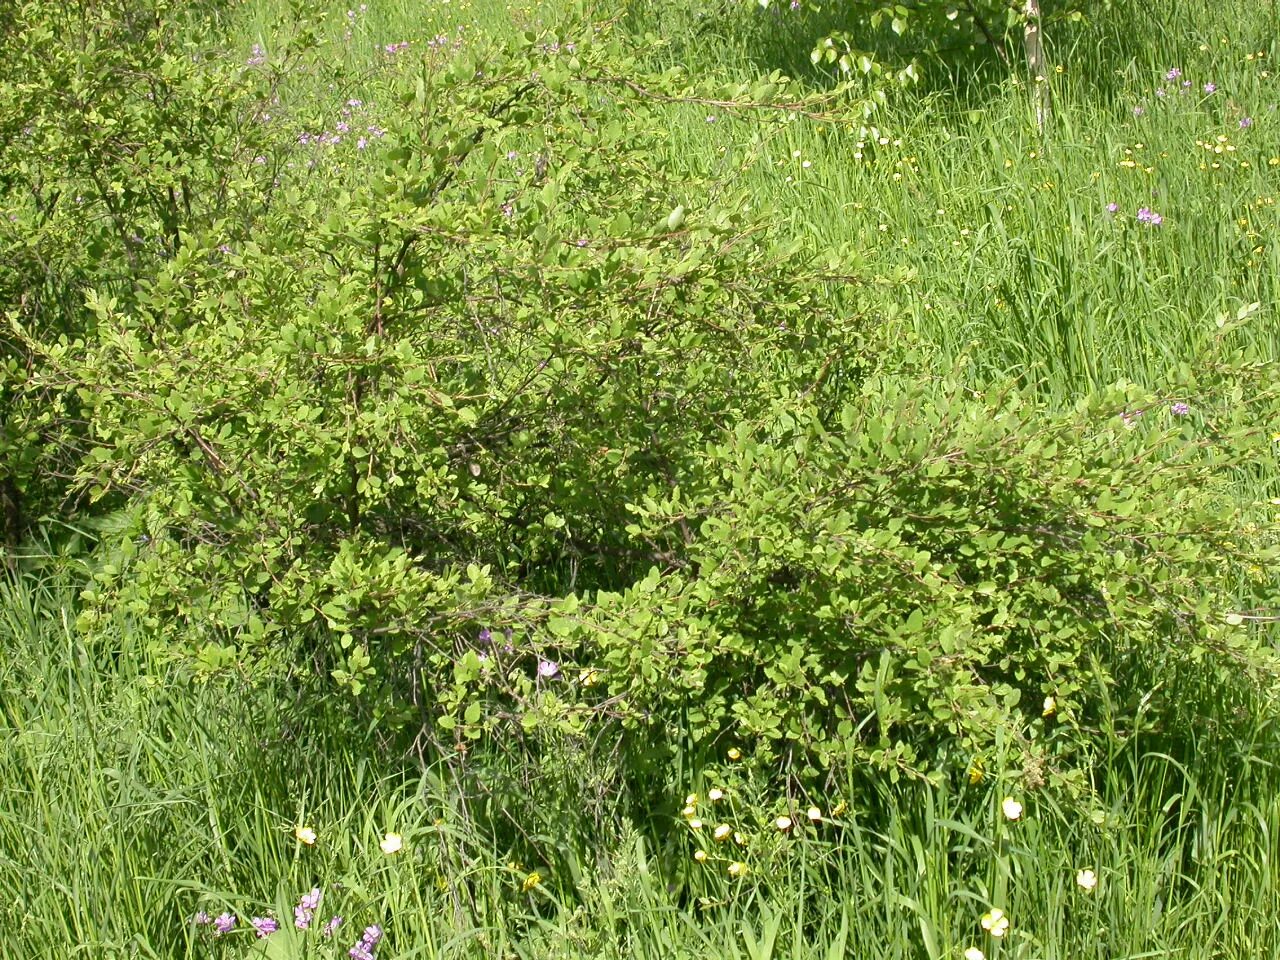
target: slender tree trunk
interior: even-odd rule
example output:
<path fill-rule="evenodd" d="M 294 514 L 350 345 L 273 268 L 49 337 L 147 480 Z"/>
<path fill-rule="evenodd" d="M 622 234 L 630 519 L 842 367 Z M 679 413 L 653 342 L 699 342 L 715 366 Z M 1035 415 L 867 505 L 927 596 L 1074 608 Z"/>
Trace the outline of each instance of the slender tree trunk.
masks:
<path fill-rule="evenodd" d="M 1050 92 L 1048 70 L 1044 55 L 1040 0 L 1025 0 L 1023 11 L 1024 21 L 1024 49 L 1031 82 L 1032 102 L 1036 117 L 1037 129 L 1042 135 L 1049 120 L 1050 108 Z"/>
<path fill-rule="evenodd" d="M 21 493 L 14 478 L 6 475 L 0 478 L 0 557 L 4 558 L 4 563 L 12 569 L 16 566 L 16 556 L 22 534 L 22 513 Z"/>

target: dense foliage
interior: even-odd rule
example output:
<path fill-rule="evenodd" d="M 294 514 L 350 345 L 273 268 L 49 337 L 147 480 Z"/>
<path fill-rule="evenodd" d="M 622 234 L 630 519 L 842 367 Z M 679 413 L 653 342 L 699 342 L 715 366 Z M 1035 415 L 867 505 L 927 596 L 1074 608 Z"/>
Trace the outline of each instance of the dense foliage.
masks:
<path fill-rule="evenodd" d="M 0 17 L 0 923 L 0 960 L 31 956 L 755 960 L 1274 956 L 1280 948 L 1280 770 L 1276 770 L 1280 410 L 1275 279 L 1280 273 L 1274 10 L 1207 0 L 1081 4 L 1044 0 L 625 3 L 585 14 L 569 0 L 326 5 L 296 0 L 17 0 Z"/>
<path fill-rule="evenodd" d="M 787 119 L 852 106 L 789 94 L 784 80 L 716 91 L 673 72 L 650 76 L 608 32 L 530 37 L 518 48 L 454 55 L 442 42 L 410 56 L 392 45 L 364 84 L 376 101 L 349 96 L 346 69 L 326 62 L 307 23 L 248 61 L 179 41 L 172 10 L 97 3 L 83 15 L 33 1 L 5 36 L 8 304 L 5 436 L 8 483 L 70 527 L 97 529 L 83 631 L 127 619 L 170 654 L 210 671 L 241 662 L 271 671 L 297 656 L 447 754 L 491 735 L 581 736 L 619 728 L 637 760 L 747 743 L 757 765 L 808 781 L 854 764 L 937 779 L 1009 753 L 1029 783 L 1083 784 L 1100 724 L 1134 725 L 1150 704 L 1108 693 L 1137 662 L 1163 678 L 1187 670 L 1270 683 L 1271 655 L 1252 618 L 1268 586 L 1276 540 L 1224 489 L 1236 470 L 1275 471 L 1274 446 L 1262 425 L 1278 417 L 1272 366 L 1236 348 L 1229 326 L 1156 391 L 1123 386 L 1048 416 L 1013 387 L 979 391 L 903 340 L 896 320 L 871 308 L 845 250 L 816 256 L 784 238 L 776 213 L 725 181 L 684 170 L 665 147 L 666 101 Z M 300 97 L 288 80 L 310 75 L 316 96 Z"/>

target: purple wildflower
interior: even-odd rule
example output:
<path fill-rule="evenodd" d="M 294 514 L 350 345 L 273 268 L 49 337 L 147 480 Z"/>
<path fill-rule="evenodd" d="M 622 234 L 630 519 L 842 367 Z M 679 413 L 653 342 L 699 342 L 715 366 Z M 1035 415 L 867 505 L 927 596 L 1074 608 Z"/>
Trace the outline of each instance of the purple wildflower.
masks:
<path fill-rule="evenodd" d="M 1242 129 L 1246 129 L 1252 126 L 1254 121 L 1251 117 L 1246 116 L 1242 118 L 1239 122 L 1239 127 Z"/>
<path fill-rule="evenodd" d="M 215 935 L 220 935 L 231 932 L 236 925 L 237 920 L 236 916 L 228 912 L 224 912 L 213 921 L 213 925 L 215 929 Z"/>
<path fill-rule="evenodd" d="M 1112 214 L 1118 213 L 1119 205 L 1115 202 L 1111 202 L 1106 205 L 1106 209 L 1107 213 Z"/>
<path fill-rule="evenodd" d="M 1171 412 L 1177 416 L 1185 416 L 1190 414 L 1190 406 L 1185 402 L 1179 401 L 1171 404 Z"/>
<path fill-rule="evenodd" d="M 203 926 L 211 924 L 213 919 L 211 917 L 204 909 L 196 912 L 191 922 L 196 925 Z"/>
<path fill-rule="evenodd" d="M 556 662 L 544 659 L 540 659 L 537 668 L 539 676 L 548 679 L 554 678 L 559 672 L 559 666 Z"/>
<path fill-rule="evenodd" d="M 328 920 L 322 928 L 322 934 L 326 937 L 332 937 L 337 930 L 343 923 L 343 917 L 339 915 L 335 915 Z"/>
<path fill-rule="evenodd" d="M 255 917 L 251 919 L 251 925 L 255 928 L 256 934 L 259 939 L 264 939 L 279 930 L 279 925 L 278 921 L 271 917 Z"/>
<path fill-rule="evenodd" d="M 265 63 L 265 52 L 260 44 L 255 43 L 252 47 L 252 54 L 245 63 L 250 66 L 259 66 Z"/>
<path fill-rule="evenodd" d="M 355 98 L 351 98 L 346 101 L 346 106 L 350 108 L 357 108 L 362 106 L 362 101 Z"/>
<path fill-rule="evenodd" d="M 368 142 L 366 138 L 362 136 L 357 139 L 356 145 L 358 150 L 363 150 L 367 148 Z"/>
<path fill-rule="evenodd" d="M 1121 420 L 1126 429 L 1133 429 L 1136 425 L 1138 420 L 1146 414 L 1144 410 L 1140 409 L 1132 412 L 1126 411 L 1121 414 Z"/>
<path fill-rule="evenodd" d="M 1161 215 L 1146 207 L 1141 207 L 1136 216 L 1137 221 L 1151 226 L 1161 226 L 1163 219 Z"/>
<path fill-rule="evenodd" d="M 341 133 L 345 133 L 349 131 L 349 125 L 343 121 L 339 121 L 335 126 L 336 130 Z"/>
<path fill-rule="evenodd" d="M 362 938 L 371 950 L 382 940 L 384 933 L 383 929 L 379 926 L 375 924 L 366 927 L 363 933 Z"/>
<path fill-rule="evenodd" d="M 1176 67 L 1172 67 L 1165 75 L 1165 79 L 1171 82 L 1176 80 L 1182 76 L 1182 72 L 1180 68 Z"/>
<path fill-rule="evenodd" d="M 1157 88 L 1154 92 L 1156 97 L 1161 98 L 1165 97 L 1165 90 L 1162 88 Z"/>
<path fill-rule="evenodd" d="M 308 929 L 314 917 L 314 911 L 318 908 L 322 895 L 320 888 L 312 888 L 312 890 L 300 898 L 298 905 L 294 907 L 295 925 L 298 929 Z"/>
<path fill-rule="evenodd" d="M 487 627 L 480 629 L 477 639 L 481 643 L 487 645 L 491 643 L 492 639 L 492 631 Z"/>
<path fill-rule="evenodd" d="M 507 202 L 502 205 L 501 209 L 503 216 L 509 218 L 513 216 L 515 211 L 512 202 Z"/>
<path fill-rule="evenodd" d="M 1142 116 L 1145 112 L 1144 106 L 1140 105 L 1135 105 L 1133 108 L 1133 116 L 1138 117 Z"/>
<path fill-rule="evenodd" d="M 354 945 L 348 952 L 348 956 L 353 960 L 375 960 L 375 956 L 371 950 L 365 946 L 363 940 Z"/>
<path fill-rule="evenodd" d="M 1217 90 L 1217 85 L 1212 82 L 1206 82 L 1203 86 L 1203 92 L 1206 94 L 1214 94 Z"/>

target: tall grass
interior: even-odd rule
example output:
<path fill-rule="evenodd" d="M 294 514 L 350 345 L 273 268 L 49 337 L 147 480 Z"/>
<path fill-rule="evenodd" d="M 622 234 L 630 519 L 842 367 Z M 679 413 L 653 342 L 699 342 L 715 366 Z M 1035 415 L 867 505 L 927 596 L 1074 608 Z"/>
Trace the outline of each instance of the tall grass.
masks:
<path fill-rule="evenodd" d="M 953 957 L 974 944 L 991 956 L 1080 957 L 1251 957 L 1280 955 L 1275 917 L 1280 907 L 1280 790 L 1273 705 L 1252 704 L 1235 749 L 1164 753 L 1155 734 L 1115 735 L 1094 799 L 1075 802 L 1026 791 L 997 768 L 978 785 L 929 786 L 858 779 L 841 787 L 847 810 L 825 803 L 822 819 L 773 836 L 751 796 L 731 796 L 704 815 L 754 830 L 752 860 L 770 865 L 758 875 L 728 876 L 734 846 L 699 840 L 674 810 L 681 801 L 673 783 L 672 812 L 644 819 L 626 794 L 599 795 L 600 782 L 619 783 L 585 743 L 531 776 L 515 755 L 490 747 L 470 762 L 479 777 L 455 779 L 453 764 L 416 767 L 347 717 L 309 713 L 303 674 L 286 683 L 236 676 L 202 682 L 153 658 L 141 635 L 124 632 L 86 639 L 73 628 L 74 603 L 65 585 L 29 578 L 5 584 L 0 595 L 0 743 L 0 956 L 191 957 L 244 955 L 254 941 L 245 929 L 216 940 L 189 922 L 196 910 L 287 917 L 299 894 L 319 885 L 326 909 L 348 918 L 343 934 L 322 956 L 340 955 L 368 922 L 387 927 L 384 957 L 795 957 Z M 1012 920 L 1002 942 L 984 933 L 978 919 L 995 906 Z M 1006 820 L 999 802 L 1009 792 L 1025 803 L 1020 820 Z M 490 808 L 505 778 L 529 789 Z M 389 856 L 378 845 L 388 830 L 404 836 L 404 849 Z M 301 845 L 292 832 L 300 823 L 315 826 L 317 844 Z M 1076 872 L 1088 867 L 1100 880 L 1091 893 L 1076 885 Z M 1215 710 L 1213 700 L 1189 698 L 1188 712 Z M 698 845 L 712 848 L 707 862 L 691 858 Z"/>

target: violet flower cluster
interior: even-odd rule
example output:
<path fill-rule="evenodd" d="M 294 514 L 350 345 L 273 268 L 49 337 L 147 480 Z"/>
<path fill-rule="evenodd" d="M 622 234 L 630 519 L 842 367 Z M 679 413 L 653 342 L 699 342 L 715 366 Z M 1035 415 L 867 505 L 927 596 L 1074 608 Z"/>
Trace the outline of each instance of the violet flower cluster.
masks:
<path fill-rule="evenodd" d="M 375 960 L 374 950 L 383 937 L 383 929 L 375 924 L 366 927 L 361 938 L 348 952 L 348 956 L 353 960 Z"/>
<path fill-rule="evenodd" d="M 268 917 L 253 917 L 250 924 L 255 928 L 256 936 L 260 939 L 264 939 L 279 930 L 279 923 L 275 918 L 267 916 Z"/>
<path fill-rule="evenodd" d="M 319 888 L 315 888 L 302 896 L 298 904 L 294 909 L 295 927 L 304 930 L 309 928 L 314 917 L 314 913 L 318 908 L 322 895 Z"/>
<path fill-rule="evenodd" d="M 294 925 L 301 930 L 309 930 L 322 898 L 322 891 L 317 886 L 302 896 L 294 910 Z M 225 912 L 214 918 L 205 909 L 194 913 L 192 921 L 195 925 L 212 927 L 213 936 L 217 937 L 231 932 L 236 928 L 238 920 L 235 914 Z M 281 925 L 275 917 L 268 915 L 251 918 L 250 925 L 259 939 L 264 939 L 279 931 Z M 344 921 L 342 916 L 334 915 L 322 927 L 322 935 L 331 938 Z M 365 932 L 366 936 L 361 942 L 369 941 L 369 952 L 381 936 L 380 928 L 370 927 Z M 358 960 L 369 960 L 367 956 L 361 954 Z"/>

